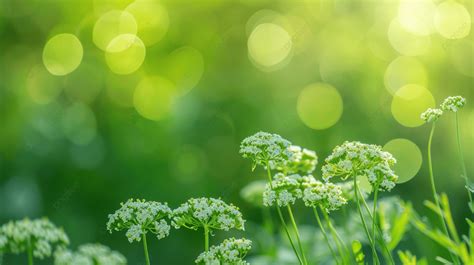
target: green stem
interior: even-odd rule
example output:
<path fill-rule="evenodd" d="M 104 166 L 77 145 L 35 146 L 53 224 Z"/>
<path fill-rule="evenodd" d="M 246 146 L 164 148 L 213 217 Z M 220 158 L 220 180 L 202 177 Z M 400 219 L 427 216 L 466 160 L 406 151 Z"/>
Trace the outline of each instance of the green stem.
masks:
<path fill-rule="evenodd" d="M 287 226 L 280 208 L 278 206 L 276 207 L 279 218 L 282 225 L 289 241 L 292 248 L 300 264 L 305 265 L 302 260 L 295 246 L 290 234 Z M 269 181 L 270 188 L 274 188 L 272 186 L 272 177 L 269 164 L 267 161 L 266 165 L 268 181 Z"/>
<path fill-rule="evenodd" d="M 375 185 L 374 190 L 375 188 L 374 195 L 373 203 L 372 220 L 372 237 L 374 240 L 375 243 L 376 241 L 376 234 L 377 211 L 376 213 L 377 205 L 378 189 L 378 185 Z"/>
<path fill-rule="evenodd" d="M 445 235 L 449 238 L 451 238 L 447 229 L 447 226 L 445 221 L 443 212 L 440 206 L 434 179 L 433 168 L 431 154 L 431 149 L 432 141 L 435 129 L 435 122 L 432 122 L 432 125 L 429 137 L 428 144 L 428 158 L 429 174 L 432 194 L 439 213 L 438 215 L 440 219 L 440 221 L 442 225 L 442 229 Z M 460 262 L 457 256 L 455 255 L 450 251 L 450 256 L 454 264 L 460 264 Z"/>
<path fill-rule="evenodd" d="M 292 225 L 296 235 L 298 246 L 300 250 L 301 256 L 304 263 L 304 264 L 308 264 L 305 256 L 304 249 L 301 242 L 300 235 L 298 228 L 293 215 L 292 210 L 290 205 L 287 205 L 288 214 L 289 214 Z"/>
<path fill-rule="evenodd" d="M 459 124 L 458 114 L 456 111 L 455 116 L 456 132 L 457 142 L 459 157 L 463 174 L 463 178 L 465 179 L 466 186 L 469 187 L 469 179 L 468 177 L 463 154 L 462 150 L 460 137 Z M 471 191 L 467 188 L 468 193 L 469 203 L 469 208 L 471 209 L 471 213 L 473 210 L 474 204 L 473 204 Z"/>
<path fill-rule="evenodd" d="M 205 251 L 209 251 L 209 230 L 207 226 L 204 226 L 204 238 L 205 242 L 204 243 L 205 247 Z"/>
<path fill-rule="evenodd" d="M 33 250 L 31 242 L 31 238 L 28 239 L 27 249 L 28 261 L 28 265 L 33 265 Z"/>
<path fill-rule="evenodd" d="M 336 262 L 336 264 L 339 264 L 339 261 L 335 252 L 330 243 L 329 239 L 325 230 L 323 226 L 316 208 L 314 207 L 313 206 L 313 211 L 319 226 L 324 238 L 333 257 Z"/>
<path fill-rule="evenodd" d="M 348 249 L 342 240 L 337 231 L 332 224 L 332 223 L 327 212 L 321 207 L 322 208 L 320 208 L 326 221 L 332 235 L 335 241 L 338 248 L 340 254 L 343 258 L 344 264 L 348 264 L 350 263 L 347 257 L 347 255 L 351 255 Z"/>
<path fill-rule="evenodd" d="M 144 249 L 144 253 L 145 257 L 146 265 L 150 265 L 150 261 L 148 251 L 147 240 L 146 235 L 144 232 L 142 235 Z"/>
<path fill-rule="evenodd" d="M 376 229 L 382 243 L 382 245 L 386 253 L 387 253 L 390 264 L 394 265 L 395 264 L 391 251 L 389 250 L 387 245 L 384 239 L 383 234 L 381 228 L 378 227 L 380 226 L 376 226 Z M 370 218 L 373 219 L 373 216 L 367 203 L 363 197 L 361 192 L 359 190 L 359 195 L 362 200 L 363 204 L 365 209 L 369 215 Z"/>
<path fill-rule="evenodd" d="M 371 237 L 361 209 L 360 205 L 359 190 L 357 182 L 357 177 L 354 173 L 353 180 L 354 178 L 354 190 L 356 201 L 356 203 L 357 207 L 363 227 L 369 242 L 371 246 L 373 259 L 373 264 L 380 264 L 380 262 L 375 248 L 375 244 Z"/>

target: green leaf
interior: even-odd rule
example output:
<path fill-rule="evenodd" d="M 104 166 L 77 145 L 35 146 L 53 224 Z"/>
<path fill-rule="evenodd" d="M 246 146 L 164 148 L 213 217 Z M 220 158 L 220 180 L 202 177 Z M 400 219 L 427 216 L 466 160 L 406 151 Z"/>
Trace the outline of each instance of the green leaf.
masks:
<path fill-rule="evenodd" d="M 395 249 L 403 237 L 408 227 L 412 212 L 412 205 L 409 203 L 403 205 L 403 211 L 399 217 L 395 221 L 393 225 L 393 227 L 391 231 L 391 240 L 388 245 L 389 250 L 391 250 Z"/>

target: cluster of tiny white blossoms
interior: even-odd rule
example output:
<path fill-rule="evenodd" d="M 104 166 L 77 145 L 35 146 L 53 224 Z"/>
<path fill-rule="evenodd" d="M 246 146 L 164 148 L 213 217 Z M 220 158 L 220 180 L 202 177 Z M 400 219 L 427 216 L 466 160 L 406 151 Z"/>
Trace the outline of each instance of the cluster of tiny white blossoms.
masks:
<path fill-rule="evenodd" d="M 441 109 L 444 111 L 449 111 L 456 112 L 464 106 L 466 102 L 466 99 L 461 96 L 450 96 L 445 99 L 441 105 Z"/>
<path fill-rule="evenodd" d="M 87 244 L 79 246 L 77 253 L 67 249 L 62 249 L 55 252 L 55 265 L 126 265 L 127 261 L 125 257 L 119 252 L 110 250 L 108 247 L 100 244 Z"/>
<path fill-rule="evenodd" d="M 332 154 L 325 159 L 325 164 L 322 168 L 322 175 L 324 180 L 327 181 L 332 178 L 338 176 L 344 180 L 351 176 L 359 176 L 363 175 L 367 177 L 372 187 L 382 190 L 390 190 L 394 187 L 398 177 L 394 172 L 392 168 L 396 162 L 396 159 L 389 153 L 382 150 L 380 146 L 361 143 L 359 142 L 350 142 L 346 141 L 341 145 L 334 148 Z"/>
<path fill-rule="evenodd" d="M 443 110 L 442 109 L 434 108 L 428 108 L 427 110 L 420 115 L 420 118 L 427 123 L 432 122 L 434 122 L 439 119 L 439 117 L 443 114 Z"/>
<path fill-rule="evenodd" d="M 109 220 L 107 224 L 107 229 L 111 234 L 114 230 L 116 231 L 127 230 L 126 235 L 130 243 L 135 241 L 139 242 L 141 240 L 142 236 L 149 232 L 156 234 L 157 238 L 161 239 L 169 235 L 170 227 L 165 219 L 169 217 L 172 212 L 165 202 L 163 203 L 151 201 L 129 199 L 126 203 L 121 203 L 121 208 L 114 213 L 109 215 Z"/>
<path fill-rule="evenodd" d="M 231 239 L 226 239 L 220 244 L 216 246 L 212 246 L 209 251 L 204 252 L 199 255 L 195 261 L 196 264 L 211 265 L 250 265 L 244 259 L 248 252 L 250 251 L 252 242 L 249 240 L 244 238 L 240 239 L 230 238 Z"/>
<path fill-rule="evenodd" d="M 265 190 L 263 194 L 263 202 L 264 206 L 271 206 L 276 203 L 279 207 L 288 206 L 286 205 L 295 204 L 296 200 L 302 198 L 301 179 L 300 181 L 301 176 L 296 174 L 288 176 L 282 173 L 277 173 L 274 177 L 271 183 L 267 183 Z"/>
<path fill-rule="evenodd" d="M 173 211 L 172 216 L 172 224 L 177 230 L 181 227 L 196 230 L 202 227 L 205 227 L 211 230 L 215 229 L 218 230 L 223 230 L 227 231 L 233 228 L 241 230 L 244 230 L 244 225 L 245 221 L 243 218 L 239 208 L 231 204 L 227 204 L 223 201 L 219 199 L 202 197 L 204 198 L 191 198 Z"/>
<path fill-rule="evenodd" d="M 315 169 L 318 161 L 318 158 L 316 152 L 294 145 L 292 145 L 287 148 L 288 158 L 279 165 L 277 167 L 278 170 L 283 172 L 286 174 L 308 174 L 312 173 Z"/>
<path fill-rule="evenodd" d="M 264 132 L 259 132 L 255 134 L 244 139 L 241 143 L 240 148 L 240 152 L 244 158 L 250 158 L 253 162 L 253 170 L 258 164 L 265 167 L 268 163 L 271 169 L 273 169 L 278 165 L 287 160 L 290 154 L 289 153 L 288 148 L 291 144 L 289 141 L 276 134 L 272 134 Z"/>
<path fill-rule="evenodd" d="M 325 183 L 315 180 L 317 181 L 312 182 L 304 189 L 303 196 L 303 200 L 306 206 L 311 207 L 321 207 L 327 212 L 333 211 L 338 209 L 342 206 L 347 203 L 346 199 L 343 197 L 343 193 L 342 188 L 338 185 L 329 182 Z"/>
<path fill-rule="evenodd" d="M 10 252 L 16 254 L 26 252 L 31 248 L 34 257 L 41 259 L 52 256 L 53 247 L 63 247 L 69 244 L 69 240 L 62 228 L 58 228 L 46 218 L 33 220 L 25 219 L 17 221 L 12 221 L 0 227 L 0 249 L 4 252 Z"/>

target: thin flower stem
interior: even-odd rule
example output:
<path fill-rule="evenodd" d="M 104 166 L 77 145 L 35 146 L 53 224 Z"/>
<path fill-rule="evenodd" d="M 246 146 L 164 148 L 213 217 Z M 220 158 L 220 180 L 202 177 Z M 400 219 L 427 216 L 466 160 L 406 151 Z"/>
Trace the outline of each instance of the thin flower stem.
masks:
<path fill-rule="evenodd" d="M 354 173 L 353 180 L 354 178 L 354 191 L 358 210 L 363 226 L 365 232 L 372 249 L 373 260 L 373 264 L 380 264 L 380 263 L 375 247 L 375 243 L 372 239 L 369 232 L 367 225 L 363 216 L 362 210 L 360 206 L 359 191 L 358 185 L 357 182 L 357 177 Z"/>
<path fill-rule="evenodd" d="M 287 205 L 288 214 L 289 214 L 291 222 L 295 231 L 296 236 L 298 245 L 299 247 L 301 256 L 304 263 L 304 264 L 308 264 L 305 256 L 304 249 L 301 242 L 300 235 L 298 228 L 293 215 L 292 210 L 290 205 Z"/>
<path fill-rule="evenodd" d="M 443 212 L 440 206 L 434 179 L 433 168 L 431 154 L 431 149 L 432 141 L 435 129 L 435 122 L 432 122 L 432 125 L 429 137 L 428 144 L 428 160 L 429 172 L 431 188 L 433 197 L 439 213 L 438 215 L 440 219 L 440 221 L 442 225 L 442 229 L 445 235 L 449 238 L 451 238 L 447 229 L 447 226 L 445 221 Z M 460 264 L 459 258 L 450 251 L 450 256 L 454 264 Z"/>
<path fill-rule="evenodd" d="M 382 231 L 379 226 L 376 226 L 376 229 L 379 236 L 381 240 L 382 244 L 383 247 L 386 252 L 388 258 L 390 262 L 390 264 L 394 265 L 395 264 L 391 251 L 389 250 L 387 245 L 383 237 Z M 362 200 L 364 207 L 370 218 L 373 219 L 373 216 L 367 203 L 363 197 L 359 189 L 359 195 Z"/>
<path fill-rule="evenodd" d="M 204 243 L 205 247 L 205 251 L 209 251 L 209 230 L 207 226 L 204 226 L 204 238 L 205 242 Z"/>
<path fill-rule="evenodd" d="M 32 265 L 34 264 L 33 261 L 33 252 L 31 243 L 31 239 L 29 239 L 28 242 L 27 252 L 28 258 L 28 265 Z"/>
<path fill-rule="evenodd" d="M 325 230 L 320 219 L 317 209 L 314 207 L 313 206 L 313 211 L 319 226 L 324 238 L 325 238 L 326 242 L 331 253 L 333 257 L 336 262 L 336 264 L 340 264 L 336 254 L 330 243 L 329 239 Z"/>
<path fill-rule="evenodd" d="M 144 250 L 146 265 L 150 265 L 150 261 L 148 251 L 147 240 L 146 235 L 144 232 L 142 235 Z"/>
<path fill-rule="evenodd" d="M 455 116 L 456 134 L 457 138 L 457 142 L 459 157 L 463 174 L 463 178 L 465 179 L 466 187 L 469 187 L 469 179 L 468 177 L 463 154 L 461 144 L 459 126 L 459 121 L 458 114 L 456 111 Z M 471 212 L 474 211 L 473 206 L 474 208 L 474 204 L 473 204 L 471 191 L 468 188 L 469 207 L 471 210 Z"/>
<path fill-rule="evenodd" d="M 291 246 L 300 264 L 305 265 L 302 260 L 295 246 L 290 234 L 287 226 L 280 208 L 278 206 L 276 207 L 278 215 L 280 219 L 280 221 L 284 229 Z M 272 177 L 269 164 L 268 162 L 266 163 L 267 175 L 270 187 L 272 188 Z"/>
<path fill-rule="evenodd" d="M 350 253 L 348 249 L 344 243 L 343 242 L 337 231 L 332 224 L 332 223 L 327 212 L 321 207 L 322 208 L 320 208 L 326 221 L 332 235 L 335 241 L 337 246 L 340 253 L 343 258 L 344 264 L 348 264 L 350 263 L 346 255 L 350 255 Z"/>
<path fill-rule="evenodd" d="M 374 240 L 375 243 L 376 241 L 376 233 L 377 211 L 376 213 L 377 207 L 378 187 L 378 185 L 375 185 L 374 190 L 373 208 L 372 217 L 372 237 Z"/>

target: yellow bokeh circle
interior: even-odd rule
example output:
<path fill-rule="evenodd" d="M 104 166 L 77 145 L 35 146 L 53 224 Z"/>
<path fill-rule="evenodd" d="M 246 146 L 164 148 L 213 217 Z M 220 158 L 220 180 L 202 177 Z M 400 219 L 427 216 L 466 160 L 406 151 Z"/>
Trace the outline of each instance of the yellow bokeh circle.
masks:
<path fill-rule="evenodd" d="M 402 87 L 397 91 L 393 97 L 391 105 L 391 111 L 394 118 L 398 122 L 404 126 L 409 127 L 416 127 L 421 125 L 425 122 L 420 118 L 421 113 L 427 109 L 435 107 L 435 101 L 430 91 L 424 87 L 419 85 L 413 84 L 409 84 Z"/>
<path fill-rule="evenodd" d="M 138 85 L 135 90 L 133 100 L 136 111 L 142 116 L 148 119 L 157 121 L 166 117 L 169 113 L 173 105 L 176 93 L 175 85 L 170 81 L 158 76 L 144 78 Z"/>
<path fill-rule="evenodd" d="M 97 21 L 94 26 L 93 31 L 93 41 L 96 46 L 102 50 L 106 50 L 109 44 L 113 39 L 119 35 L 124 34 L 133 34 L 133 35 L 137 33 L 137 24 L 134 17 L 129 13 L 124 11 L 114 10 L 102 15 Z"/>
<path fill-rule="evenodd" d="M 426 36 L 434 32 L 433 19 L 436 8 L 436 6 L 432 0 L 401 0 L 400 3 L 398 13 L 398 18 L 402 27 L 409 32 L 416 35 Z"/>
<path fill-rule="evenodd" d="M 72 34 L 64 33 L 56 35 L 50 39 L 48 41 L 44 47 L 43 52 L 43 62 L 46 68 L 51 74 L 61 76 L 66 75 L 70 73 L 76 69 L 80 64 L 82 60 L 83 56 L 83 48 L 81 43 L 77 37 Z"/>
<path fill-rule="evenodd" d="M 248 51 L 249 57 L 254 64 L 263 70 L 274 70 L 290 56 L 293 44 L 292 39 L 288 32 L 282 27 L 273 23 L 262 23 L 254 28 L 248 39 Z"/>
<path fill-rule="evenodd" d="M 400 56 L 391 62 L 387 68 L 384 75 L 384 81 L 386 89 L 393 95 L 399 88 L 407 84 L 416 84 L 426 86 L 428 78 L 426 70 L 423 64 L 413 57 Z"/>
<path fill-rule="evenodd" d="M 411 56 L 415 56 L 425 54 L 431 46 L 431 41 L 430 36 L 420 36 L 412 33 L 403 28 L 400 23 L 398 19 L 394 19 L 390 24 L 388 31 L 388 38 L 391 45 L 396 51 L 403 55 Z"/>
<path fill-rule="evenodd" d="M 28 94 L 33 101 L 34 102 L 40 104 L 47 104 L 51 102 L 61 93 L 62 87 L 60 83 L 60 78 L 56 76 L 51 75 L 42 65 L 38 65 L 33 67 L 28 74 L 26 81 L 26 86 Z"/>
<path fill-rule="evenodd" d="M 469 35 L 471 27 L 471 18 L 469 13 L 465 7 L 457 2 L 452 0 L 448 0 L 440 4 L 437 8 L 436 13 L 434 19 L 436 29 L 441 36 L 448 39 L 458 39 L 463 38 Z"/>
<path fill-rule="evenodd" d="M 111 41 L 107 47 L 105 56 L 107 64 L 111 70 L 113 72 L 117 74 L 129 74 L 135 72 L 142 64 L 145 58 L 146 53 L 146 49 L 143 43 L 140 38 L 135 35 L 131 34 L 123 34 L 118 36 Z"/>
<path fill-rule="evenodd" d="M 384 145 L 383 150 L 389 152 L 396 158 L 397 162 L 394 167 L 394 171 L 399 177 L 396 183 L 402 183 L 406 182 L 410 180 L 417 174 L 421 167 L 422 163 L 422 154 L 418 146 L 413 142 L 407 139 L 397 138 L 398 139 L 393 139 Z"/>
<path fill-rule="evenodd" d="M 143 41 L 146 46 L 150 46 L 156 43 L 161 40 L 167 31 L 169 26 L 169 18 L 168 13 L 164 6 L 160 4 L 160 2 L 156 0 L 136 0 L 126 7 L 126 11 L 132 14 L 137 22 L 138 30 L 138 35 Z"/>
<path fill-rule="evenodd" d="M 322 83 L 315 83 L 304 88 L 299 95 L 297 102 L 297 112 L 299 117 L 303 122 L 304 124 L 313 129 L 319 130 L 328 128 L 334 125 L 341 117 L 343 110 L 343 101 L 337 89 L 330 85 Z"/>

